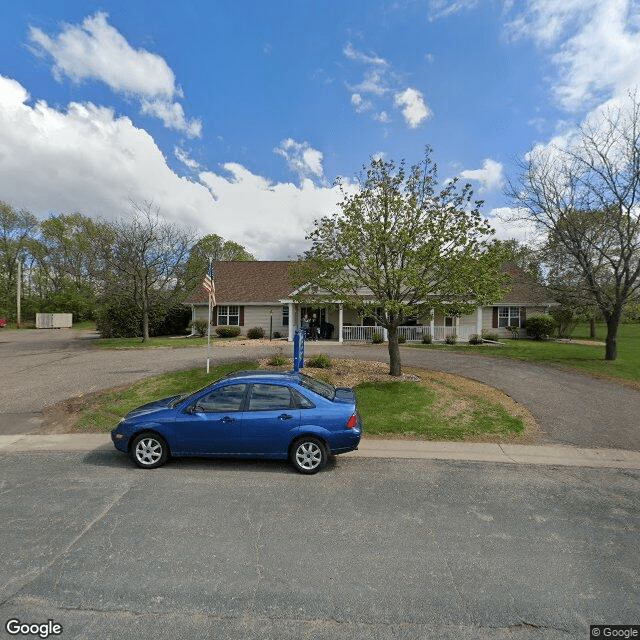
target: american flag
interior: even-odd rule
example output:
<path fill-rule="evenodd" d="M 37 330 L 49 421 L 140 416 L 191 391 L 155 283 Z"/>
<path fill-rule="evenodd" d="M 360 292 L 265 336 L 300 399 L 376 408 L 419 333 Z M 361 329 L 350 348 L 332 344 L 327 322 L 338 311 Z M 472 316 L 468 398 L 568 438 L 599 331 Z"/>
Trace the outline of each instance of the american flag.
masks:
<path fill-rule="evenodd" d="M 208 292 L 212 299 L 214 306 L 215 304 L 215 287 L 213 277 L 211 273 L 208 273 L 204 278 L 202 284 L 203 288 Z"/>

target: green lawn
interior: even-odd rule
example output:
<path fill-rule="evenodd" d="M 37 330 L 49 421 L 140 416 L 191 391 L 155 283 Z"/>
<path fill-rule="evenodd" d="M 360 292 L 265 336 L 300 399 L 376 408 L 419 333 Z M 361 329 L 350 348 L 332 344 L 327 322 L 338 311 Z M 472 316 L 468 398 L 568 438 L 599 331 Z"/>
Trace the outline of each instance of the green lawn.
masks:
<path fill-rule="evenodd" d="M 432 440 L 450 440 L 457 441 L 472 438 L 481 438 L 491 435 L 505 437 L 524 433 L 523 419 L 509 415 L 503 407 L 474 396 L 467 396 L 463 403 L 458 396 L 457 402 L 440 402 L 440 394 L 435 389 L 416 382 L 377 382 L 359 384 L 356 389 L 359 410 L 362 416 L 364 433 L 372 435 L 400 435 Z"/>
<path fill-rule="evenodd" d="M 517 340 L 507 339 L 502 340 L 503 346 L 479 345 L 475 346 L 464 343 L 453 346 L 445 345 L 409 345 L 413 347 L 450 351 L 458 351 L 488 356 L 504 357 L 576 369 L 587 373 L 640 383 L 640 324 L 625 324 L 620 326 L 618 337 L 618 358 L 614 361 L 604 361 L 605 349 L 604 344 L 595 346 L 573 343 L 560 343 L 553 340 L 539 341 L 524 339 Z M 573 340 L 589 340 L 589 330 L 587 325 L 577 327 L 572 337 Z M 597 328 L 597 339 L 604 342 L 606 335 L 606 325 L 600 324 Z"/>

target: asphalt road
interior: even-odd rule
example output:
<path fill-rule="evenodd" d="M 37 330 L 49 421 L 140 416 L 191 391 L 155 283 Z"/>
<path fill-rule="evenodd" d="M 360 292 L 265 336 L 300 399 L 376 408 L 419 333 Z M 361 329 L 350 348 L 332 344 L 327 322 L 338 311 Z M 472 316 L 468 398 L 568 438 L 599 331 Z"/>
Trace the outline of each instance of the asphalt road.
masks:
<path fill-rule="evenodd" d="M 139 470 L 115 450 L 85 453 L 0 454 L 0 529 L 3 541 L 0 568 L 0 621 L 6 638 L 5 621 L 61 624 L 63 639 L 311 639 L 440 639 L 583 640 L 589 637 L 589 624 L 640 624 L 640 472 L 456 462 L 338 458 L 333 467 L 313 477 L 300 476 L 283 462 L 179 460 L 153 472 Z"/>
<path fill-rule="evenodd" d="M 0 391 L 0 434 L 25 433 L 39 426 L 43 407 L 67 398 L 121 385 L 161 372 L 205 365 L 206 349 L 162 349 L 127 351 L 105 351 L 89 348 L 93 334 L 67 330 L 1 331 L 0 335 L 0 357 L 2 365 Z M 449 372 L 475 379 L 501 389 L 530 410 L 546 433 L 540 442 L 589 447 L 617 448 L 640 451 L 640 391 L 580 374 L 525 362 L 439 351 L 402 348 L 403 364 Z M 292 345 L 280 342 L 266 345 L 247 340 L 244 346 L 214 346 L 211 358 L 215 362 L 255 358 L 275 353 L 280 347 L 286 355 L 292 353 Z M 307 353 L 322 352 L 337 356 L 389 361 L 386 346 L 363 346 L 321 342 L 306 344 Z"/>

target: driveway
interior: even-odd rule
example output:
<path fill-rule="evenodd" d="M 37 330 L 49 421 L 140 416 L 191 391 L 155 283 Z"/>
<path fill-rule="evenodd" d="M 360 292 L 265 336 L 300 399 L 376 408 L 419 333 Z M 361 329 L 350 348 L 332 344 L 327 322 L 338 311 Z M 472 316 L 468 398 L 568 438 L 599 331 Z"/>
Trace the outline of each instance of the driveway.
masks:
<path fill-rule="evenodd" d="M 4 331 L 0 332 L 0 354 L 3 382 L 0 386 L 0 434 L 25 433 L 39 426 L 43 407 L 73 396 L 131 383 L 142 378 L 171 370 L 205 366 L 206 349 L 195 348 L 104 351 L 91 348 L 95 333 L 64 330 Z M 501 389 L 529 409 L 545 432 L 542 442 L 588 447 L 617 448 L 640 451 L 640 392 L 622 385 L 550 367 L 511 360 L 439 351 L 402 348 L 403 364 L 447 372 L 471 378 Z M 221 362 L 257 358 L 275 353 L 281 347 L 285 354 L 292 354 L 292 344 L 278 342 L 273 344 L 248 341 L 243 345 L 225 346 L 215 345 L 212 349 L 212 362 Z M 388 361 L 386 345 L 340 345 L 328 342 L 307 343 L 306 353 L 323 352 L 332 356 Z"/>

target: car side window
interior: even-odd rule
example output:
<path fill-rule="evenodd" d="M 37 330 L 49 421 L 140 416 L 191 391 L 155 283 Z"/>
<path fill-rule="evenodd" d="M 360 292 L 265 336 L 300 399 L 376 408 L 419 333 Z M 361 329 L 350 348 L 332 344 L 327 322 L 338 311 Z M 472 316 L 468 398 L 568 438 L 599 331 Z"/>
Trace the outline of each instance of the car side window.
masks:
<path fill-rule="evenodd" d="M 295 389 L 291 389 L 291 390 L 296 408 L 306 409 L 315 407 L 314 403 L 298 391 Z"/>
<path fill-rule="evenodd" d="M 198 400 L 195 406 L 196 410 L 201 411 L 218 413 L 240 411 L 243 403 L 247 388 L 247 384 L 233 384 L 215 389 Z"/>
<path fill-rule="evenodd" d="M 293 407 L 291 393 L 288 387 L 279 385 L 259 384 L 253 384 L 251 389 L 248 407 L 248 411 L 259 411 L 289 409 Z"/>

